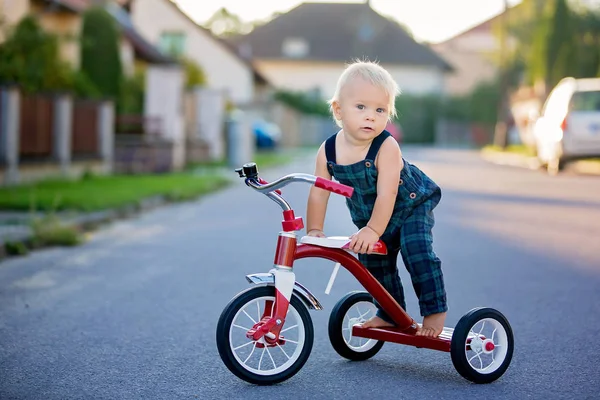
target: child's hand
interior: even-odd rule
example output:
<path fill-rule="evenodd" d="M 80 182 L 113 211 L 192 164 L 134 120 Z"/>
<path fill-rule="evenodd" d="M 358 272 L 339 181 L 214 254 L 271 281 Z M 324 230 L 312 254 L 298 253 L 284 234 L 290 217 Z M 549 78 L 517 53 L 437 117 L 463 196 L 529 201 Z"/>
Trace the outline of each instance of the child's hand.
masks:
<path fill-rule="evenodd" d="M 365 254 L 371 254 L 373 249 L 374 244 L 379 240 L 379 236 L 371 229 L 368 227 L 364 227 L 355 234 L 351 236 L 351 241 L 349 247 L 350 250 L 356 253 Z"/>
<path fill-rule="evenodd" d="M 311 229 L 307 234 L 308 236 L 319 237 L 326 237 L 326 236 L 322 230 L 316 229 Z"/>

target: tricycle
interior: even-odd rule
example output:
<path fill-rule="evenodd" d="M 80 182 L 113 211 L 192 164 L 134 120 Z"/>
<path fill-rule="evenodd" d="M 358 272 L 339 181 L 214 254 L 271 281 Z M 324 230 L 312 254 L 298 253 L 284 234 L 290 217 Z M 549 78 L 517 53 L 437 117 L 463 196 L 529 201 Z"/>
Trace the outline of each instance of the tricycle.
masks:
<path fill-rule="evenodd" d="M 324 310 L 321 304 L 310 290 L 295 280 L 294 261 L 306 258 L 321 258 L 330 260 L 335 264 L 325 292 L 329 293 L 340 267 L 345 267 L 366 290 L 348 293 L 339 300 L 330 314 L 328 332 L 331 345 L 338 354 L 347 359 L 357 361 L 369 359 L 379 352 L 385 342 L 389 342 L 450 353 L 453 365 L 461 376 L 475 383 L 490 383 L 502 376 L 511 362 L 514 346 L 513 332 L 507 318 L 496 309 L 485 307 L 474 308 L 462 316 L 454 328 L 445 327 L 439 336 L 434 338 L 415 335 L 419 326 L 382 286 L 348 248 L 351 238 L 342 236 L 324 237 L 298 236 L 297 232 L 303 229 L 304 224 L 284 198 L 280 189 L 293 182 L 303 182 L 351 198 L 354 189 L 340 183 L 305 173 L 292 173 L 269 183 L 259 177 L 256 163 L 249 163 L 236 170 L 247 186 L 267 196 L 283 209 L 282 231 L 278 233 L 273 265 L 269 272 L 249 274 L 245 279 L 254 286 L 239 293 L 226 305 L 219 318 L 216 331 L 217 346 L 221 359 L 230 371 L 238 377 L 253 384 L 266 385 L 282 382 L 294 376 L 303 366 L 311 353 L 314 337 L 314 330 L 309 310 Z M 376 313 L 375 299 L 396 324 L 390 328 L 364 328 L 360 325 Z M 373 250 L 374 254 L 387 254 L 385 242 L 378 241 Z"/>

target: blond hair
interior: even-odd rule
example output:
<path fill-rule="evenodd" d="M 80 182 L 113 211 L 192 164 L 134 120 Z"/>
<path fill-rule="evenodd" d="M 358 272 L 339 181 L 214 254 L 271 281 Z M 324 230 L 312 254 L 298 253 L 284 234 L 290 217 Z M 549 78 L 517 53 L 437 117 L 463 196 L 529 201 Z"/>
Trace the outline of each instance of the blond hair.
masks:
<path fill-rule="evenodd" d="M 375 86 L 382 88 L 389 97 L 389 102 L 388 106 L 390 119 L 396 117 L 395 98 L 401 92 L 397 84 L 388 71 L 375 62 L 357 60 L 352 63 L 348 64 L 346 68 L 340 76 L 333 96 L 328 102 L 331 112 L 336 123 L 339 127 L 343 127 L 341 121 L 336 118 L 333 109 L 333 102 L 340 102 L 340 94 L 347 83 L 357 78 L 361 78 Z"/>

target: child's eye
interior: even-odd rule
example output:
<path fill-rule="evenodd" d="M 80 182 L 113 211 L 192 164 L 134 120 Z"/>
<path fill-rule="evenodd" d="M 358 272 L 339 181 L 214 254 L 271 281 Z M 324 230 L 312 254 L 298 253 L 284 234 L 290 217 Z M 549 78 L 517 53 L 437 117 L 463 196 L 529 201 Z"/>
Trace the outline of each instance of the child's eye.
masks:
<path fill-rule="evenodd" d="M 365 107 L 364 105 L 360 104 L 358 104 L 357 107 L 359 110 L 363 110 Z"/>
<path fill-rule="evenodd" d="M 385 109 L 383 108 L 378 108 L 377 111 L 379 113 L 384 113 L 385 111 Z"/>

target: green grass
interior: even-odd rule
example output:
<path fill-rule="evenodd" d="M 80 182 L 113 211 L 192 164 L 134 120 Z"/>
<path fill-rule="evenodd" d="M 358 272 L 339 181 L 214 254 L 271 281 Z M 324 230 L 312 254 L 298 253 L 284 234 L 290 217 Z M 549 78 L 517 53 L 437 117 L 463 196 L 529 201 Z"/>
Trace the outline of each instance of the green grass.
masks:
<path fill-rule="evenodd" d="M 532 149 L 524 145 L 510 145 L 503 149 L 498 146 L 494 145 L 488 145 L 481 150 L 488 152 L 505 152 L 523 155 L 524 156 L 535 156 L 535 151 Z"/>
<path fill-rule="evenodd" d="M 298 153 L 298 150 L 286 151 L 281 151 L 276 150 L 272 151 L 258 151 L 254 153 L 253 157 L 246 162 L 255 162 L 260 170 L 272 167 L 284 165 L 293 159 L 294 155 Z M 214 161 L 195 163 L 188 165 L 187 170 L 194 170 L 198 168 L 207 168 L 220 167 L 229 168 L 226 160 L 216 160 Z M 242 165 L 236 166 L 241 167 Z"/>
<path fill-rule="evenodd" d="M 93 211 L 135 204 L 146 198 L 162 195 L 172 200 L 188 200 L 217 189 L 226 185 L 227 179 L 217 175 L 194 175 L 190 173 L 173 173 L 175 174 L 152 175 L 95 176 L 79 180 L 47 180 L 31 184 L 0 188 L 0 209 L 9 210 L 57 211 L 65 210 Z"/>
<path fill-rule="evenodd" d="M 260 170 L 276 166 L 284 165 L 292 160 L 293 155 L 288 152 L 266 151 L 262 151 L 255 153 L 252 161 L 256 163 L 259 169 Z"/>

